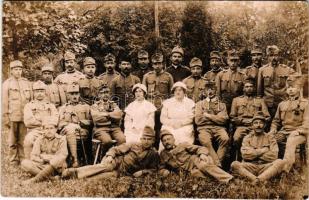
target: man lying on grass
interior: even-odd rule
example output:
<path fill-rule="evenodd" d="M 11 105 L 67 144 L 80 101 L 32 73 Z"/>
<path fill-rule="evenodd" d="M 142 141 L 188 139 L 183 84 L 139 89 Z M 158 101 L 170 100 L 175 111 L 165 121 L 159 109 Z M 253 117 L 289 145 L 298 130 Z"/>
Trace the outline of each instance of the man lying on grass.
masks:
<path fill-rule="evenodd" d="M 186 143 L 180 143 L 179 145 L 175 145 L 175 139 L 173 134 L 167 130 L 161 130 L 161 139 L 164 149 L 160 154 L 160 160 L 161 160 L 159 173 L 163 176 L 168 176 L 172 172 L 184 172 L 196 177 L 205 177 L 207 173 L 212 176 L 222 183 L 229 183 L 234 177 L 217 166 L 215 165 L 214 161 L 210 155 L 209 157 L 209 152 L 207 148 L 201 146 L 193 145 Z"/>
<path fill-rule="evenodd" d="M 147 126 L 144 128 L 144 132 L 140 140 L 140 143 L 128 144 L 123 144 L 112 148 L 107 152 L 105 156 L 102 160 L 100 164 L 93 165 L 89 166 L 85 166 L 78 168 L 69 168 L 63 171 L 62 176 L 64 178 L 90 178 L 97 179 L 111 177 L 115 177 L 127 175 L 137 177 L 156 171 L 158 164 L 159 160 L 159 156 L 153 145 L 155 141 L 155 134 L 153 129 Z"/>

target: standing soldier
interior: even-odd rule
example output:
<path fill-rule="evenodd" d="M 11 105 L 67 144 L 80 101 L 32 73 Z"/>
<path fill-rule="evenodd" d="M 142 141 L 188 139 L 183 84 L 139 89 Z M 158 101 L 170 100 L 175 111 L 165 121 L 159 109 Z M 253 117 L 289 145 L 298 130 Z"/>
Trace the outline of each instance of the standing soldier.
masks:
<path fill-rule="evenodd" d="M 10 161 L 12 165 L 19 165 L 20 161 L 24 158 L 23 144 L 24 138 L 26 134 L 26 129 L 25 125 L 23 121 L 23 115 L 24 107 L 26 103 L 30 102 L 32 95 L 31 85 L 28 80 L 22 77 L 23 66 L 21 61 L 17 60 L 10 62 L 11 77 L 4 81 L 2 90 L 3 120 L 4 124 L 10 124 L 9 139 L 9 147 Z"/>
<path fill-rule="evenodd" d="M 72 84 L 78 84 L 78 83 L 81 78 L 85 78 L 85 75 L 76 69 L 75 67 L 77 64 L 75 60 L 75 54 L 69 51 L 64 54 L 64 59 L 66 71 L 64 72 L 63 72 L 56 77 L 55 82 L 56 83 L 61 86 L 66 94 L 67 96 L 67 87 Z"/>
<path fill-rule="evenodd" d="M 139 77 L 140 80 L 142 80 L 144 75 L 150 71 L 151 71 L 149 64 L 149 56 L 148 52 L 144 50 L 140 50 L 138 53 L 138 68 L 133 71 L 132 74 L 138 77 Z"/>
<path fill-rule="evenodd" d="M 228 70 L 224 70 L 218 73 L 216 80 L 217 90 L 218 96 L 226 105 L 228 113 L 230 113 L 231 106 L 233 98 L 242 95 L 243 89 L 244 74 L 238 71 L 239 61 L 239 56 L 237 51 L 233 49 L 228 52 L 228 62 L 229 68 Z"/>
<path fill-rule="evenodd" d="M 237 153 L 237 160 L 241 160 L 241 155 L 239 151 L 240 149 L 243 137 L 247 135 L 251 132 L 251 128 L 253 116 L 258 112 L 261 111 L 266 119 L 266 123 L 270 121 L 270 116 L 266 105 L 264 99 L 259 97 L 255 97 L 254 93 L 255 79 L 247 77 L 244 83 L 244 87 L 243 89 L 244 95 L 234 98 L 232 104 L 230 116 L 232 122 L 236 128 L 233 138 L 235 149 Z"/>
<path fill-rule="evenodd" d="M 147 99 L 156 106 L 157 110 L 155 113 L 155 121 L 156 141 L 155 146 L 158 147 L 159 143 L 159 138 L 160 130 L 162 125 L 160 121 L 161 110 L 162 106 L 162 102 L 170 97 L 172 93 L 171 92 L 172 86 L 174 85 L 173 78 L 171 74 L 163 70 L 164 65 L 163 64 L 163 55 L 160 53 L 156 53 L 151 57 L 152 65 L 154 71 L 149 72 L 143 76 L 143 84 L 146 85 L 148 91 L 147 95 Z"/>
<path fill-rule="evenodd" d="M 251 78 L 254 80 L 254 84 L 257 88 L 257 84 L 259 68 L 261 68 L 262 64 L 262 50 L 256 47 L 254 47 L 251 51 L 251 56 L 252 62 L 251 66 L 247 66 L 244 71 L 245 76 Z M 255 93 L 256 91 L 256 87 L 255 89 Z"/>
<path fill-rule="evenodd" d="M 217 51 L 212 51 L 210 54 L 210 64 L 211 70 L 205 73 L 204 78 L 207 80 L 211 81 L 215 81 L 218 73 L 222 70 L 221 67 L 222 64 L 221 59 L 220 53 Z"/>
<path fill-rule="evenodd" d="M 79 82 L 80 89 L 81 95 L 81 100 L 90 105 L 92 105 L 96 99 L 98 92 L 98 90 L 102 84 L 102 81 L 95 77 L 96 65 L 95 60 L 91 57 L 86 57 L 84 60 L 83 65 L 83 69 L 85 76 L 85 77 L 80 79 Z"/>
<path fill-rule="evenodd" d="M 61 173 L 62 168 L 66 165 L 66 159 L 68 154 L 66 138 L 57 134 L 57 123 L 54 121 L 48 118 L 43 120 L 42 124 L 43 128 L 43 134 L 35 141 L 33 149 L 31 153 L 31 157 L 22 161 L 21 165 L 23 170 L 30 173 L 36 176 L 23 182 L 26 184 L 29 184 L 42 181 L 49 178 L 51 176 L 56 172 Z"/>
<path fill-rule="evenodd" d="M 120 68 L 121 72 L 120 75 L 115 77 L 112 81 L 111 86 L 111 90 L 113 97 L 113 99 L 117 102 L 119 106 L 122 110 L 129 104 L 133 101 L 134 101 L 134 94 L 132 93 L 132 89 L 135 84 L 140 83 L 140 79 L 136 76 L 131 74 L 131 71 L 132 67 L 131 62 L 129 58 L 125 58 L 123 57 L 120 62 Z"/>
<path fill-rule="evenodd" d="M 202 71 L 202 62 L 199 58 L 193 57 L 190 62 L 191 74 L 193 74 L 183 80 L 187 87 L 187 96 L 193 100 L 195 102 L 199 101 L 200 100 L 204 97 L 205 81 L 206 80 L 201 77 Z"/>
<path fill-rule="evenodd" d="M 243 162 L 234 161 L 231 166 L 232 170 L 236 173 L 250 180 L 254 185 L 261 181 L 263 182 L 278 174 L 282 171 L 285 162 L 278 158 L 278 146 L 276 141 L 272 134 L 266 134 L 264 131 L 266 120 L 262 112 L 257 112 L 254 116 L 252 120 L 252 127 L 253 131 L 248 135 L 245 136 L 242 144 L 241 151 L 243 159 Z"/>
<path fill-rule="evenodd" d="M 120 75 L 120 73 L 115 70 L 116 64 L 116 59 L 114 55 L 110 53 L 108 53 L 104 58 L 104 66 L 106 70 L 107 71 L 97 77 L 102 81 L 102 84 L 107 85 L 111 88 L 111 85 L 112 81 L 115 77 Z"/>
<path fill-rule="evenodd" d="M 257 89 L 258 95 L 264 98 L 271 116 L 273 118 L 279 103 L 285 99 L 286 93 L 285 94 L 286 88 L 286 82 L 287 78 L 290 74 L 295 73 L 293 69 L 283 64 L 279 64 L 279 48 L 275 45 L 271 46 L 268 46 L 266 50 L 267 55 L 270 62 L 259 69 L 258 78 L 258 84 Z"/>
<path fill-rule="evenodd" d="M 221 167 L 222 162 L 224 158 L 228 147 L 229 137 L 226 131 L 225 126 L 228 121 L 228 116 L 225 104 L 220 101 L 216 95 L 216 86 L 214 82 L 207 80 L 206 83 L 206 88 L 207 98 L 198 102 L 195 107 L 195 122 L 197 126 L 197 129 L 199 133 L 198 137 L 201 144 L 208 148 L 210 156 L 213 158 L 215 164 Z M 216 153 L 214 149 L 212 143 L 213 138 L 220 144 Z"/>
<path fill-rule="evenodd" d="M 119 126 L 123 113 L 119 108 L 116 103 L 110 100 L 110 90 L 107 86 L 103 86 L 99 91 L 99 101 L 95 102 L 91 107 L 91 114 L 93 121 L 94 126 L 93 133 L 94 137 L 102 142 L 104 146 L 105 150 L 107 150 L 111 147 L 113 138 L 115 139 L 118 145 L 126 142 L 126 139 L 124 135 Z"/>
<path fill-rule="evenodd" d="M 46 63 L 42 68 L 42 80 L 46 85 L 46 92 L 47 98 L 49 102 L 54 104 L 56 107 L 57 108 L 62 105 L 64 105 L 67 101 L 65 93 L 62 87 L 53 82 L 53 78 L 54 66 L 52 63 Z"/>
<path fill-rule="evenodd" d="M 280 103 L 277 110 L 276 114 L 272 122 L 271 127 L 270 134 L 274 134 L 279 146 L 279 158 L 282 158 L 288 162 L 285 170 L 288 172 L 292 166 L 295 161 L 295 151 L 297 146 L 306 142 L 306 138 L 308 134 L 309 115 L 308 104 L 308 100 L 300 97 L 300 91 L 303 85 L 302 75 L 290 75 L 287 81 L 287 89 L 288 99 Z"/>
<path fill-rule="evenodd" d="M 233 176 L 229 174 L 214 164 L 214 162 L 207 148 L 199 146 L 186 143 L 175 144 L 175 139 L 172 133 L 166 130 L 161 130 L 161 140 L 164 147 L 160 154 L 160 166 L 159 171 L 160 175 L 166 177 L 172 172 L 180 173 L 184 172 L 192 176 L 199 177 L 205 177 L 207 173 L 222 183 L 229 183 L 233 178 Z"/>
<path fill-rule="evenodd" d="M 190 69 L 186 66 L 184 66 L 181 64 L 183 60 L 184 55 L 184 51 L 181 47 L 177 46 L 175 47 L 174 47 L 172 51 L 171 58 L 172 65 L 167 68 L 166 71 L 172 75 L 174 83 L 175 82 L 182 81 L 187 77 L 191 75 L 191 73 Z"/>
<path fill-rule="evenodd" d="M 27 129 L 27 134 L 24 141 L 24 151 L 26 159 L 30 159 L 30 155 L 33 145 L 35 141 L 42 133 L 42 122 L 43 118 L 47 118 L 47 116 L 51 122 L 52 120 L 54 124 L 58 124 L 58 120 L 59 116 L 58 111 L 55 106 L 55 105 L 49 102 L 44 100 L 46 95 L 46 85 L 42 81 L 38 81 L 33 84 L 33 90 L 34 100 L 26 104 L 24 108 L 24 122 Z"/>
<path fill-rule="evenodd" d="M 59 108 L 59 123 L 60 135 L 65 135 L 67 140 L 68 145 L 73 161 L 73 167 L 77 167 L 79 166 L 77 154 L 77 139 L 81 142 L 83 153 L 84 158 L 86 162 L 88 162 L 85 148 L 84 141 L 88 139 L 89 135 L 89 131 L 91 123 L 90 111 L 90 107 L 87 103 L 79 102 L 80 95 L 79 91 L 79 87 L 77 84 L 69 85 L 67 89 L 68 101 L 65 105 Z"/>

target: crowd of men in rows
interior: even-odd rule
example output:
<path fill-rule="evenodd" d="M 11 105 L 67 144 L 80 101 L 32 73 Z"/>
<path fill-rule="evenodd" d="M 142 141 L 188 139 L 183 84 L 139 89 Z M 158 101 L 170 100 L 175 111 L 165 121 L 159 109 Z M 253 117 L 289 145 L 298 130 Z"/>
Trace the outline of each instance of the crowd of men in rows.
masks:
<path fill-rule="evenodd" d="M 262 50 L 256 47 L 251 51 L 252 65 L 240 70 L 239 65 L 240 58 L 236 50 L 228 51 L 227 66 L 222 67 L 220 52 L 212 51 L 210 55 L 211 70 L 202 76 L 203 64 L 199 58 L 192 58 L 188 67 L 182 65 L 184 50 L 177 45 L 172 51 L 171 58 L 172 65 L 165 68 L 163 55 L 157 52 L 149 59 L 148 53 L 142 49 L 138 54 L 138 68 L 133 71 L 130 59 L 120 58 L 119 66 L 120 72 L 115 71 L 116 59 L 114 55 L 109 53 L 104 58 L 104 66 L 107 72 L 95 77 L 96 63 L 90 56 L 83 59 L 82 73 L 76 69 L 75 55 L 69 51 L 64 54 L 65 71 L 53 79 L 54 66 L 49 62 L 42 67 L 42 80 L 32 83 L 22 77 L 23 65 L 21 61 L 15 60 L 10 63 L 11 77 L 3 83 L 3 123 L 9 125 L 9 149 L 10 161 L 13 166 L 21 165 L 22 169 L 36 176 L 25 183 L 39 182 L 58 173 L 64 178 L 72 177 L 79 178 L 101 178 L 113 176 L 130 175 L 137 177 L 157 171 L 163 176 L 167 176 L 171 173 L 188 173 L 194 176 L 203 177 L 209 174 L 221 182 L 228 183 L 234 178 L 229 172 L 229 166 L 233 173 L 246 177 L 254 183 L 266 180 L 284 171 L 288 173 L 295 162 L 296 148 L 305 143 L 308 131 L 308 101 L 302 97 L 302 76 L 291 68 L 279 62 L 279 50 L 276 45 L 266 47 L 266 53 L 269 62 L 262 67 Z M 223 167 L 227 154 L 231 162 L 227 168 Z"/>

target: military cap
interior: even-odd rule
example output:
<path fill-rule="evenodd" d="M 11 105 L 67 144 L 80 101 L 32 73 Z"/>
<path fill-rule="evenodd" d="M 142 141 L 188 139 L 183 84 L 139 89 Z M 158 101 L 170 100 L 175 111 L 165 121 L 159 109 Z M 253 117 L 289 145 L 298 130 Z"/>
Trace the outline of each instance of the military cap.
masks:
<path fill-rule="evenodd" d="M 190 64 L 189 62 L 190 67 L 198 66 L 202 67 L 202 62 L 199 58 L 195 57 L 191 59 Z"/>
<path fill-rule="evenodd" d="M 152 63 L 153 63 L 163 62 L 163 57 L 162 53 L 157 53 L 153 54 L 151 59 Z"/>
<path fill-rule="evenodd" d="M 83 65 L 84 67 L 88 65 L 95 65 L 96 64 L 95 60 L 91 57 L 86 57 L 85 59 L 84 57 Z"/>
<path fill-rule="evenodd" d="M 276 45 L 270 45 L 272 46 L 267 46 L 266 50 L 266 54 L 268 55 L 272 54 L 276 53 L 274 54 L 278 54 L 280 50 L 279 49 Z"/>
<path fill-rule="evenodd" d="M 259 111 L 255 113 L 252 119 L 252 122 L 255 120 L 259 119 L 264 121 L 265 123 L 266 119 L 263 113 L 264 112 Z"/>
<path fill-rule="evenodd" d="M 70 93 L 73 92 L 79 92 L 79 85 L 77 84 L 72 84 L 68 86 L 67 89 L 68 94 L 70 91 Z"/>
<path fill-rule="evenodd" d="M 187 91 L 187 87 L 186 84 L 180 81 L 179 81 L 175 83 L 174 84 L 172 87 L 171 91 L 173 92 L 174 91 L 176 87 L 180 87 L 184 89 L 186 91 Z"/>
<path fill-rule="evenodd" d="M 32 86 L 33 88 L 33 90 L 46 90 L 46 84 L 43 82 L 39 80 L 40 81 L 38 81 L 32 84 L 34 85 Z"/>
<path fill-rule="evenodd" d="M 57 127 L 58 124 L 56 120 L 51 120 L 50 117 L 44 117 L 42 120 L 42 125 L 43 127 L 48 125 L 52 125 L 56 127 Z"/>
<path fill-rule="evenodd" d="M 260 49 L 258 45 L 254 45 L 251 51 L 251 54 L 262 54 L 262 50 L 261 47 Z"/>
<path fill-rule="evenodd" d="M 184 52 L 183 48 L 182 48 L 179 46 L 175 46 L 172 50 L 172 54 L 175 53 L 179 53 L 183 56 L 184 56 Z"/>
<path fill-rule="evenodd" d="M 10 62 L 10 69 L 17 67 L 21 67 L 22 68 L 23 67 L 22 62 L 18 60 L 13 60 L 15 61 Z"/>
<path fill-rule="evenodd" d="M 239 52 L 237 50 L 233 49 L 231 50 L 229 50 L 228 53 L 228 58 L 231 59 L 239 59 Z"/>
<path fill-rule="evenodd" d="M 41 70 L 43 73 L 45 71 L 54 72 L 54 65 L 51 63 L 47 63 L 44 65 L 43 66 Z"/>
<path fill-rule="evenodd" d="M 147 95 L 147 89 L 145 85 L 140 83 L 138 83 L 134 85 L 132 89 L 132 92 L 136 92 L 134 91 L 138 88 L 142 89 Z"/>
<path fill-rule="evenodd" d="M 255 79 L 252 77 L 246 77 L 244 81 L 244 84 L 249 83 L 255 85 Z"/>
<path fill-rule="evenodd" d="M 143 50 L 140 50 L 138 53 L 138 58 L 148 57 L 149 56 L 147 51 Z"/>
<path fill-rule="evenodd" d="M 219 51 L 214 51 L 210 52 L 210 59 L 216 58 L 214 59 L 220 59 L 221 58 L 220 53 Z"/>
<path fill-rule="evenodd" d="M 104 58 L 104 62 L 111 61 L 115 61 L 116 59 L 114 55 L 110 53 L 108 53 Z"/>
<path fill-rule="evenodd" d="M 65 51 L 64 58 L 65 61 L 70 60 L 75 60 L 75 54 L 73 52 L 69 51 L 67 51 L 66 53 Z"/>
<path fill-rule="evenodd" d="M 298 88 L 302 88 L 304 83 L 303 84 L 303 79 L 302 75 L 298 74 L 299 73 L 296 73 L 289 75 L 289 78 L 288 76 L 286 83 L 287 81 L 287 86 L 290 86 Z"/>
<path fill-rule="evenodd" d="M 160 131 L 160 139 L 162 140 L 163 137 L 167 135 L 172 135 L 173 137 L 173 134 L 169 131 L 165 129 L 164 129 Z"/>
<path fill-rule="evenodd" d="M 103 84 L 99 89 L 98 91 L 99 93 L 103 91 L 104 90 L 110 90 L 110 89 L 107 84 Z"/>
<path fill-rule="evenodd" d="M 142 136 L 148 137 L 155 138 L 155 133 L 154 129 L 149 126 L 145 126 L 143 131 L 143 135 Z"/>
<path fill-rule="evenodd" d="M 216 89 L 216 85 L 215 81 L 210 80 L 206 80 L 205 83 L 205 88 L 208 89 L 206 88 L 211 88 Z"/>

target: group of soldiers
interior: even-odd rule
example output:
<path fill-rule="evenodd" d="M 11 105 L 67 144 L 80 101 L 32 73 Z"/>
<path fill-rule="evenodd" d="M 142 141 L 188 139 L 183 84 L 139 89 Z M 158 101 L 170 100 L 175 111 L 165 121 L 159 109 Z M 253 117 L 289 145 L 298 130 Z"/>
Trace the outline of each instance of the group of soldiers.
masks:
<path fill-rule="evenodd" d="M 228 172 L 245 177 L 254 183 L 267 180 L 283 171 L 289 172 L 295 161 L 296 148 L 305 143 L 308 132 L 308 100 L 302 97 L 302 76 L 293 69 L 279 62 L 279 48 L 275 45 L 266 47 L 268 63 L 262 66 L 263 51 L 257 47 L 251 50 L 252 64 L 244 69 L 239 69 L 240 60 L 238 51 L 234 50 L 228 52 L 227 60 L 228 66 L 223 66 L 221 53 L 213 50 L 210 54 L 210 71 L 203 75 L 203 62 L 197 57 L 192 58 L 188 67 L 183 65 L 184 50 L 177 45 L 171 52 L 171 66 L 165 67 L 164 55 L 156 52 L 150 59 L 148 53 L 142 49 L 138 54 L 138 68 L 133 70 L 130 59 L 126 57 L 119 59 L 120 72 L 116 72 L 116 57 L 110 53 L 104 57 L 105 73 L 95 77 L 96 61 L 91 57 L 84 58 L 82 72 L 78 71 L 74 53 L 68 51 L 64 55 L 65 70 L 54 79 L 54 67 L 51 62 L 42 66 L 42 79 L 33 83 L 22 77 L 23 65 L 20 60 L 10 62 L 11 77 L 3 83 L 3 122 L 9 126 L 9 149 L 10 161 L 13 166 L 21 165 L 22 169 L 35 176 L 25 183 L 38 182 L 58 174 L 63 178 L 100 178 L 125 175 L 137 177 L 158 171 L 160 175 L 167 176 L 172 173 L 185 173 L 200 177 L 209 175 L 221 182 L 228 183 L 235 177 Z M 152 126 L 145 125 L 137 142 L 128 143 L 124 134 L 124 120 L 127 106 L 136 98 L 138 87 L 145 97 L 155 108 Z M 194 140 L 178 143 L 176 138 L 182 138 L 182 131 L 174 132 L 164 128 L 161 113 L 164 104 L 170 107 L 181 105 L 163 103 L 182 91 L 188 98 L 192 109 L 192 119 L 181 121 L 171 118 L 164 113 L 164 119 L 168 118 L 170 125 L 177 124 L 174 129 L 190 124 L 193 128 Z M 93 141 L 98 141 L 104 156 L 101 160 L 90 165 L 94 156 Z M 227 168 L 223 166 L 228 154 L 230 162 Z"/>

